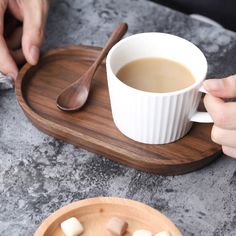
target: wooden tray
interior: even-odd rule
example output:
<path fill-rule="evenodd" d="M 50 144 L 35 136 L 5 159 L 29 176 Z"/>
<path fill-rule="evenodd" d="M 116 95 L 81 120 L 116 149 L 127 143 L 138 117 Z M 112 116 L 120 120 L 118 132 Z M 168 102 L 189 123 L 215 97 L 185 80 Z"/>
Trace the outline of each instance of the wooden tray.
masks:
<path fill-rule="evenodd" d="M 131 236 L 134 231 L 140 229 L 146 229 L 154 233 L 166 230 L 170 232 L 174 236 L 183 236 L 180 232 L 170 220 L 158 211 L 142 203 L 135 201 L 121 198 L 103 197 L 96 198 L 91 198 L 72 203 L 58 210 L 47 218 L 40 226 L 35 233 L 34 236 L 62 236 L 64 235 L 59 225 L 68 218 L 75 217 L 81 222 L 84 228 L 84 232 L 80 236 L 112 236 L 106 229 L 106 225 L 110 218 L 114 216 L 118 217 L 128 222 L 128 229 L 124 236 Z"/>
<path fill-rule="evenodd" d="M 63 112 L 56 107 L 56 98 L 59 93 L 76 79 L 90 66 L 92 62 L 97 56 L 100 50 L 99 48 L 84 46 L 70 46 L 72 47 L 51 50 L 41 57 L 39 64 L 34 67 L 27 64 L 23 67 L 16 82 L 16 95 L 19 103 L 26 115 L 32 123 L 42 131 L 65 141 L 99 154 L 103 155 L 110 159 L 142 170 L 164 175 L 172 175 L 181 174 L 201 168 L 215 159 L 221 152 L 221 147 L 211 141 L 210 135 L 211 131 L 211 125 L 207 124 L 194 124 L 189 134 L 180 140 L 171 144 L 159 145 L 142 144 L 134 141 L 128 138 L 118 131 L 113 122 L 110 107 L 106 76 L 105 63 L 101 66 L 96 74 L 91 87 L 91 93 L 87 102 L 81 111 L 73 113 L 69 113 Z"/>

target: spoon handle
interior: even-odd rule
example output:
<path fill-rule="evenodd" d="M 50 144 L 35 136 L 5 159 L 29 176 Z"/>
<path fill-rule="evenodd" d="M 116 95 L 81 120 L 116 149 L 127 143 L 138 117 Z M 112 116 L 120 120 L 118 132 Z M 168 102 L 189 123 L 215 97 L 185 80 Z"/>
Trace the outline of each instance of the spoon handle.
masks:
<path fill-rule="evenodd" d="M 82 80 L 87 89 L 88 90 L 89 90 L 91 82 L 92 79 L 97 69 L 102 62 L 105 57 L 114 44 L 118 42 L 123 36 L 126 32 L 128 28 L 128 25 L 125 23 L 120 23 L 113 32 L 106 43 L 99 55 L 90 68 L 87 72 L 86 74 L 81 81 L 77 81 L 74 83 L 82 83 Z"/>
<path fill-rule="evenodd" d="M 98 67 L 113 45 L 119 41 L 126 32 L 129 26 L 125 23 L 120 23 L 113 32 L 106 43 L 104 47 L 97 58 L 87 71 L 78 79 L 68 87 L 64 90 L 62 92 L 58 97 L 57 100 L 57 106 L 61 109 L 65 111 L 72 111 L 80 109 L 83 106 L 87 99 L 89 92 L 92 79 Z"/>
<path fill-rule="evenodd" d="M 120 23 L 113 32 L 106 43 L 97 59 L 95 61 L 93 65 L 93 66 L 96 71 L 96 67 L 100 65 L 102 61 L 105 57 L 114 44 L 118 42 L 123 36 L 126 32 L 128 28 L 128 25 L 125 23 Z"/>

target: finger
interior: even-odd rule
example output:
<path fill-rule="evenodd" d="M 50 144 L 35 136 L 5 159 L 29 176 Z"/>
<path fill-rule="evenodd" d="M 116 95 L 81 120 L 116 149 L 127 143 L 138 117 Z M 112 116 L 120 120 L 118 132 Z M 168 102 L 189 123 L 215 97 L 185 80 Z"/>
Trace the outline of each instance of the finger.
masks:
<path fill-rule="evenodd" d="M 18 73 L 18 69 L 12 57 L 11 56 L 6 44 L 6 43 L 2 35 L 0 35 L 0 70 L 3 73 L 13 78 L 14 79 L 16 79 Z"/>
<path fill-rule="evenodd" d="M 18 1 L 7 0 L 8 4 L 8 8 L 11 15 L 16 19 L 21 22 L 23 21 L 23 18 L 21 6 L 23 1 L 24 0 Z M 30 0 L 26 0 L 28 1 Z"/>
<path fill-rule="evenodd" d="M 0 35 L 3 35 L 4 33 L 4 18 L 5 12 L 7 8 L 7 2 L 3 0 L 4 1 L 0 1 Z"/>
<path fill-rule="evenodd" d="M 4 31 L 4 16 L 7 6 L 7 2 L 3 0 L 1 1 L 0 2 L 0 53 L 0 71 L 5 74 L 13 78 L 13 79 L 17 79 L 16 78 L 18 71 L 17 67 L 15 63 L 10 54 L 8 49 L 3 35 Z"/>
<path fill-rule="evenodd" d="M 15 63 L 10 54 L 8 49 L 3 35 L 4 31 L 4 16 L 7 6 L 7 2 L 3 0 L 4 1 L 0 1 L 0 53 L 0 71 L 5 74 L 13 78 L 14 79 L 16 78 L 17 74 L 18 71 Z"/>
<path fill-rule="evenodd" d="M 236 148 L 234 148 L 226 146 L 222 146 L 222 149 L 224 153 L 225 154 L 231 157 L 236 158 Z"/>
<path fill-rule="evenodd" d="M 17 65 L 19 66 L 23 65 L 23 62 L 24 64 L 26 60 L 25 59 L 22 49 L 17 49 L 19 50 L 12 51 L 11 54 Z"/>
<path fill-rule="evenodd" d="M 212 129 L 211 136 L 211 137 L 214 142 L 224 146 L 228 146 L 231 147 L 236 148 L 236 130 L 227 130 L 220 128 L 215 125 L 214 125 Z"/>
<path fill-rule="evenodd" d="M 22 44 L 23 52 L 27 61 L 31 64 L 33 65 L 37 64 L 39 58 L 40 48 L 42 44 L 44 35 L 44 29 L 47 16 L 47 12 L 48 8 L 46 2 L 47 1 L 25 1 L 25 5 L 23 7 L 24 20 L 23 23 L 23 33 Z"/>
<path fill-rule="evenodd" d="M 22 27 L 17 27 L 19 28 L 16 28 L 14 32 L 6 39 L 6 41 L 8 48 L 12 50 L 19 49 L 21 47 L 22 31 Z"/>
<path fill-rule="evenodd" d="M 225 102 L 221 99 L 217 97 L 215 97 L 209 94 L 207 94 L 204 98 L 204 104 L 208 112 L 212 118 L 215 124 L 216 125 L 221 128 L 228 129 L 236 129 L 236 118 L 235 120 L 236 114 L 236 103 L 234 102 Z"/>
<path fill-rule="evenodd" d="M 233 75 L 223 79 L 212 79 L 204 81 L 203 85 L 206 90 L 211 94 L 214 96 L 222 98 L 232 98 L 236 97 L 236 75 Z"/>

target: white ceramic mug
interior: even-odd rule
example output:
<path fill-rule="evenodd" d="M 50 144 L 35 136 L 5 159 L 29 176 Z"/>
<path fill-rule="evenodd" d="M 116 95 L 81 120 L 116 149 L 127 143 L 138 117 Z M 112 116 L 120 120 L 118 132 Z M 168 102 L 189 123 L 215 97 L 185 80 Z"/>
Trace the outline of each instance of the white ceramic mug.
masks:
<path fill-rule="evenodd" d="M 184 136 L 190 129 L 192 125 L 192 121 L 201 122 L 213 122 L 207 113 L 199 113 L 197 110 L 201 97 L 201 93 L 199 90 L 207 72 L 207 62 L 203 53 L 192 43 L 182 38 L 173 35 L 162 33 L 141 33 L 126 38 L 117 43 L 108 54 L 106 62 L 108 86 L 113 118 L 116 126 L 126 136 L 136 141 L 149 144 L 160 144 L 169 143 L 177 140 Z M 127 85 L 118 79 L 116 75 L 120 68 L 131 61 L 147 57 L 159 57 L 173 60 L 185 66 L 191 71 L 195 78 L 196 82 L 188 87 L 177 91 L 165 93 L 157 93 L 141 91 Z"/>

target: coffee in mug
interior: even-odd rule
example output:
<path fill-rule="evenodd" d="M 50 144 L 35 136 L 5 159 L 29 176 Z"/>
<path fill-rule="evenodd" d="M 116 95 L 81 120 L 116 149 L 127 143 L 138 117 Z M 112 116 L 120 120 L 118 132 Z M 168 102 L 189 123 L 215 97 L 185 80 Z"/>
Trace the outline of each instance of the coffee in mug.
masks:
<path fill-rule="evenodd" d="M 195 79 L 193 75 L 189 69 L 185 66 L 175 61 L 159 57 L 148 57 L 146 58 L 139 59 L 128 63 L 121 68 L 116 75 L 120 80 L 129 86 L 139 90 L 150 92 L 163 93 L 176 91 L 190 86 L 195 83 Z"/>

